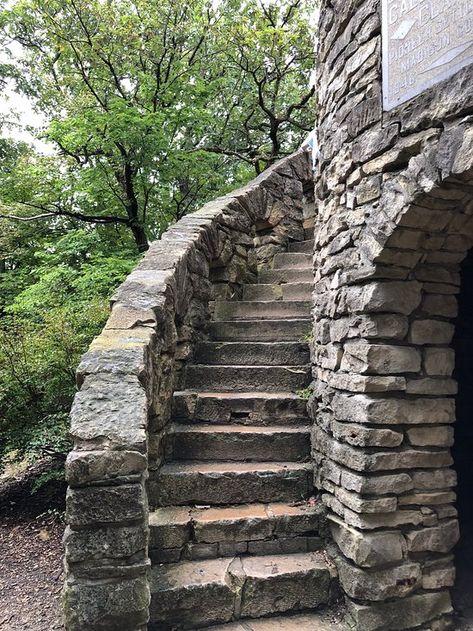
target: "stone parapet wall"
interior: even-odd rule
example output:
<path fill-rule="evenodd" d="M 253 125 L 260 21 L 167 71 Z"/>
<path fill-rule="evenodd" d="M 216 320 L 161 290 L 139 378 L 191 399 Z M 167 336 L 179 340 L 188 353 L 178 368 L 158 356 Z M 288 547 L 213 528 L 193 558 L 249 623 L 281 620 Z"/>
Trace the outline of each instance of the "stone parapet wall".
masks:
<path fill-rule="evenodd" d="M 241 285 L 253 277 L 259 265 L 269 262 L 276 253 L 285 249 L 289 239 L 303 239 L 303 221 L 314 214 L 311 162 L 309 154 L 300 152 L 280 162 L 245 187 L 208 204 L 171 227 L 151 248 L 113 297 L 110 317 L 101 335 L 94 340 L 78 369 L 79 390 L 71 414 L 71 430 L 75 447 L 69 455 L 66 468 L 68 483 L 65 544 L 66 580 L 64 595 L 66 625 L 67 631 L 102 630 L 138 631 L 146 629 L 149 615 L 150 592 L 148 580 L 149 561 L 149 541 L 147 482 L 150 471 L 156 471 L 162 463 L 167 426 L 170 419 L 172 398 L 183 363 L 192 356 L 193 343 L 205 337 L 212 297 L 238 296 Z"/>
<path fill-rule="evenodd" d="M 314 422 L 313 454 L 316 465 L 316 484 L 328 509 L 335 543 L 333 553 L 355 625 L 361 631 L 452 628 L 450 592 L 455 577 L 452 550 L 460 534 L 454 505 L 456 480 L 450 448 L 453 442 L 456 384 L 452 377 L 455 356 L 451 347 L 460 281 L 459 266 L 473 243 L 473 69 L 472 65 L 389 113 L 382 112 L 380 6 L 378 0 L 324 0 L 321 9 L 318 86 L 318 129 L 320 157 L 316 179 L 317 220 L 315 229 L 314 394 L 309 405 Z"/>

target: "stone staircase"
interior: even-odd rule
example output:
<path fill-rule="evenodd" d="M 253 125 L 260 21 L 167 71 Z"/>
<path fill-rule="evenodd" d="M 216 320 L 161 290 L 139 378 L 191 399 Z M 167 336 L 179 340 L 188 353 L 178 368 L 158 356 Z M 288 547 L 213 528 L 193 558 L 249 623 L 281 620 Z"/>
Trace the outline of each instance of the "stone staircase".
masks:
<path fill-rule="evenodd" d="M 186 367 L 181 391 L 174 394 L 173 422 L 166 446 L 166 462 L 150 481 L 150 538 L 152 604 L 150 630 L 163 630 L 209 628 L 224 631 L 263 631 L 271 629 L 325 631 L 340 629 L 327 609 L 335 594 L 335 573 L 323 550 L 323 514 L 311 495 L 313 491 L 310 452 L 310 431 L 305 402 L 299 392 L 311 382 L 307 337 L 311 332 L 312 240 L 292 243 L 288 252 L 275 255 L 273 269 L 260 271 L 257 284 L 244 286 L 242 301 L 217 301 L 208 339 L 197 346 L 193 364 Z"/>

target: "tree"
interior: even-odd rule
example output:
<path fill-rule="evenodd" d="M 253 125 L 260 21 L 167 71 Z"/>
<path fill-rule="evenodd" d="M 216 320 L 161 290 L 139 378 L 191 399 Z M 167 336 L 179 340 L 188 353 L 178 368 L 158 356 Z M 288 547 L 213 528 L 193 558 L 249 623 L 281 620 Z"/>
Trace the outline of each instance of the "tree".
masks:
<path fill-rule="evenodd" d="M 221 56 L 222 66 L 225 70 L 219 103 L 222 124 L 213 128 L 209 137 L 203 139 L 203 148 L 208 151 L 235 157 L 253 166 L 258 174 L 281 157 L 290 154 L 313 128 L 315 115 L 313 106 L 315 90 L 313 79 L 315 60 L 314 38 L 311 32 L 311 13 L 314 4 L 299 0 L 284 0 L 268 3 L 243 0 L 236 3 L 236 14 L 228 12 L 219 26 L 221 39 L 228 43 Z"/>
<path fill-rule="evenodd" d="M 122 0 L 115 2 L 84 0 L 59 1 L 21 0 L 2 13 L 4 43 L 13 40 L 22 46 L 24 57 L 14 59 L 17 88 L 30 97 L 49 122 L 45 137 L 57 148 L 57 155 L 30 159 L 31 177 L 22 170 L 21 179 L 33 181 L 6 199 L 12 212 L 2 212 L 4 218 L 33 221 L 60 218 L 100 225 L 110 225 L 131 233 L 139 252 L 147 248 L 149 238 L 157 237 L 167 224 L 217 193 L 250 177 L 249 165 L 258 172 L 298 144 L 313 119 L 309 104 L 314 90 L 308 86 L 314 57 L 307 19 L 308 0 L 277 1 L 267 6 L 246 0 L 224 0 L 213 8 L 206 0 Z"/>

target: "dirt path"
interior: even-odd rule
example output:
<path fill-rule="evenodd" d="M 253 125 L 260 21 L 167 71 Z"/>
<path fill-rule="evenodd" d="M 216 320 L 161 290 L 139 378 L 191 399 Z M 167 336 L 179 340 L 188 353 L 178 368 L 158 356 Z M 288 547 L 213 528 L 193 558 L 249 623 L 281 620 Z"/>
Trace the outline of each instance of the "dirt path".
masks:
<path fill-rule="evenodd" d="M 63 486 L 56 483 L 53 487 L 32 496 L 28 490 L 23 490 L 20 496 L 0 497 L 0 631 L 56 631 L 64 629 L 62 622 L 60 599 L 64 576 L 62 564 L 62 535 L 64 528 L 62 517 L 64 490 Z"/>

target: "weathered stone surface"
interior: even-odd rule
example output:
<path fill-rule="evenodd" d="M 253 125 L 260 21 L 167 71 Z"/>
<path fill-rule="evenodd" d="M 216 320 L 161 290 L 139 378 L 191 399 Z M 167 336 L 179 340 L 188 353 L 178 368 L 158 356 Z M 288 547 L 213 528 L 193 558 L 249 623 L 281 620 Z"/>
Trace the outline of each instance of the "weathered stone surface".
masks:
<path fill-rule="evenodd" d="M 347 343 L 344 347 L 344 353 L 340 369 L 360 373 L 389 374 L 416 372 L 420 370 L 421 362 L 421 353 L 416 349 L 411 347 L 375 344 L 355 343 Z"/>
<path fill-rule="evenodd" d="M 336 418 L 340 420 L 349 420 L 353 422 L 387 425 L 408 424 L 431 424 L 450 423 L 455 420 L 454 400 L 441 398 L 434 399 L 424 398 L 412 399 L 376 398 L 365 395 L 356 395 L 350 396 L 342 394 L 336 394 L 333 400 L 332 408 Z"/>
<path fill-rule="evenodd" d="M 78 563 L 92 560 L 97 561 L 116 560 L 129 557 L 136 561 L 146 558 L 147 536 L 146 530 L 140 526 L 124 526 L 118 527 L 97 528 L 92 530 L 73 530 L 67 526 L 64 538 L 66 543 L 66 559 L 68 563 Z"/>
<path fill-rule="evenodd" d="M 342 588 L 350 597 L 358 599 L 380 601 L 392 598 L 398 598 L 407 596 L 417 589 L 421 580 L 421 567 L 419 563 L 407 563 L 397 566 L 392 566 L 387 569 L 360 569 L 338 556 L 335 560 Z"/>
<path fill-rule="evenodd" d="M 235 594 L 227 577 L 232 559 L 219 559 L 200 562 L 196 561 L 178 564 L 174 564 L 153 568 L 151 578 L 151 588 L 153 595 L 150 610 L 152 624 L 163 626 L 184 625 L 190 626 L 210 622 L 218 623 L 229 621 L 233 614 L 234 608 Z"/>
<path fill-rule="evenodd" d="M 401 600 L 368 605 L 362 605 L 349 601 L 348 609 L 356 624 L 358 629 L 365 631 L 400 631 L 418 626 L 444 614 L 451 613 L 452 609 L 449 593 L 444 591 L 409 596 Z"/>
<path fill-rule="evenodd" d="M 132 376 L 116 379 L 112 376 L 91 376 L 87 377 L 81 389 L 76 395 L 71 413 L 71 432 L 75 439 L 86 444 L 91 448 L 99 449 L 103 446 L 110 448 L 132 450 L 144 452 L 146 449 L 147 399 L 145 391 L 137 378 Z"/>
<path fill-rule="evenodd" d="M 455 362 L 455 355 L 453 349 L 442 347 L 437 348 L 433 347 L 424 349 L 424 366 L 425 370 L 428 375 L 449 376 L 453 373 Z"/>
<path fill-rule="evenodd" d="M 362 447 L 371 447 L 375 446 L 386 447 L 395 447 L 400 445 L 403 441 L 404 436 L 402 432 L 396 432 L 389 429 L 384 429 L 368 428 L 362 425 L 356 425 L 352 423 L 340 423 L 334 421 L 331 425 L 332 434 L 337 440 L 341 440 L 355 446 Z"/>
<path fill-rule="evenodd" d="M 415 281 L 408 282 L 385 282 L 369 283 L 361 287 L 350 287 L 345 290 L 340 301 L 340 313 L 355 312 L 371 313 L 376 312 L 392 312 L 396 314 L 410 315 L 419 305 L 421 301 L 421 284 Z"/>
<path fill-rule="evenodd" d="M 271 613 L 302 609 L 316 608 L 320 605 L 328 602 L 329 598 L 331 575 L 326 563 L 322 556 L 315 553 L 301 555 L 267 557 L 263 560 L 256 558 L 247 558 L 242 560 L 241 574 L 245 577 L 242 593 L 241 610 L 241 616 L 263 616 Z"/>
<path fill-rule="evenodd" d="M 332 516 L 330 519 L 330 528 L 332 536 L 345 556 L 355 562 L 358 566 L 365 567 L 375 567 L 397 562 L 402 561 L 406 546 L 404 538 L 400 532 L 390 531 L 375 533 L 371 533 L 361 532 L 349 526 L 342 521 Z"/>
<path fill-rule="evenodd" d="M 445 553 L 450 551 L 457 542 L 459 538 L 459 526 L 457 520 L 451 520 L 443 522 L 437 526 L 407 533 L 406 537 L 408 549 L 413 552 L 441 552 Z"/>
<path fill-rule="evenodd" d="M 434 471 L 417 471 L 412 474 L 413 483 L 416 489 L 439 489 L 453 487 L 457 485 L 457 475 L 455 471 L 451 469 L 441 469 Z"/>
<path fill-rule="evenodd" d="M 113 487 L 89 487 L 78 489 L 68 489 L 66 501 L 66 515 L 67 523 L 73 526 L 85 526 L 95 524 L 111 523 L 110 524 L 144 519 L 147 508 L 146 495 L 142 484 L 129 484 Z"/>
<path fill-rule="evenodd" d="M 429 344 L 449 344 L 452 339 L 454 331 L 454 326 L 449 323 L 436 320 L 415 320 L 411 326 L 409 333 L 409 340 L 414 344 L 422 345 Z"/>
<path fill-rule="evenodd" d="M 429 446 L 448 447 L 453 445 L 453 441 L 454 431 L 452 427 L 444 426 L 435 426 L 437 427 L 415 428 L 407 430 L 407 434 L 410 444 L 417 446 Z"/>
<path fill-rule="evenodd" d="M 92 482 L 99 482 L 112 483 L 117 480 L 124 480 L 140 477 L 146 469 L 147 461 L 144 455 L 136 451 L 73 451 L 68 455 L 66 463 L 66 475 L 68 483 L 72 487 L 86 486 Z"/>
<path fill-rule="evenodd" d="M 63 598 L 65 614 L 69 631 L 82 631 L 86 629 L 92 631 L 134 631 L 147 623 L 148 619 L 148 608 L 150 601 L 150 592 L 148 582 L 144 576 L 131 580 L 123 579 L 111 582 L 79 583 L 66 582 Z"/>
<path fill-rule="evenodd" d="M 422 378 L 418 379 L 407 380 L 406 391 L 409 394 L 434 395 L 438 396 L 447 395 L 453 395 L 457 394 L 458 388 L 457 382 L 455 380 L 447 378 L 442 379 L 442 378 Z"/>

